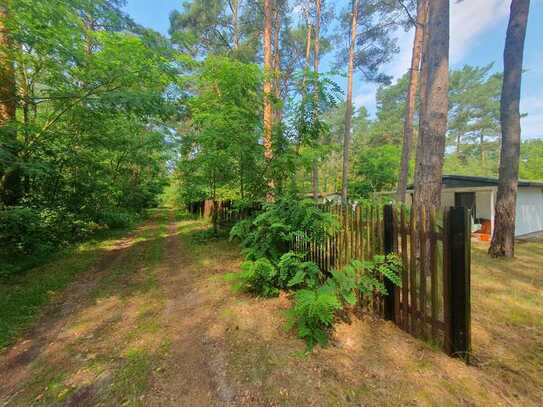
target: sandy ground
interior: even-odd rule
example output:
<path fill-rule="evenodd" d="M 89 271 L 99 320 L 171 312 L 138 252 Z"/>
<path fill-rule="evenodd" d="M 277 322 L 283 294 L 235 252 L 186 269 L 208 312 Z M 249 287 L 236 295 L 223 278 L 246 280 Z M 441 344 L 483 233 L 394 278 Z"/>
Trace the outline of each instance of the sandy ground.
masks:
<path fill-rule="evenodd" d="M 321 405 L 542 405 L 543 393 L 538 376 L 542 371 L 538 361 L 529 370 L 510 373 L 516 366 L 495 355 L 509 339 L 507 331 L 491 331 L 485 319 L 476 316 L 474 329 L 482 340 L 474 344 L 480 366 L 468 366 L 411 337 L 390 323 L 368 317 L 339 323 L 329 346 L 305 355 L 305 344 L 284 328 L 289 298 L 261 299 L 233 291 L 223 274 L 239 270 L 239 248 L 226 240 L 200 239 L 205 224 L 200 221 L 175 219 L 174 211 L 162 211 L 129 236 L 116 242 L 92 269 L 80 276 L 43 314 L 18 342 L 0 354 L 0 406 L 53 405 L 82 406 L 150 405 L 154 406 Z M 533 351 L 538 353 L 540 326 L 536 324 Z M 483 347 L 492 345 L 496 352 Z"/>

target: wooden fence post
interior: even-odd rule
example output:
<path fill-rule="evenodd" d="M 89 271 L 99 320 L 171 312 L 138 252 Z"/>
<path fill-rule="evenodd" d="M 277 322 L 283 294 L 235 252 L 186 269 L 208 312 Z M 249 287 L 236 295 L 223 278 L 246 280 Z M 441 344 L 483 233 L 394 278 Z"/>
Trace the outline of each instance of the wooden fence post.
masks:
<path fill-rule="evenodd" d="M 385 256 L 394 252 L 394 224 L 393 205 L 385 205 L 384 210 L 383 224 L 384 226 L 384 250 Z M 384 316 L 386 320 L 395 321 L 395 298 L 396 300 L 395 291 L 395 285 L 389 280 L 385 278 L 384 284 L 388 294 L 384 299 Z"/>
<path fill-rule="evenodd" d="M 471 303 L 470 299 L 471 249 L 471 219 L 469 210 L 463 207 L 454 207 L 448 213 L 448 237 L 449 261 L 448 286 L 449 308 L 450 339 L 451 343 L 447 346 L 452 356 L 460 357 L 468 361 L 471 345 Z"/>
<path fill-rule="evenodd" d="M 219 219 L 220 203 L 215 200 L 213 200 L 212 206 L 211 217 L 213 226 L 214 234 L 216 235 L 218 234 L 219 224 Z"/>

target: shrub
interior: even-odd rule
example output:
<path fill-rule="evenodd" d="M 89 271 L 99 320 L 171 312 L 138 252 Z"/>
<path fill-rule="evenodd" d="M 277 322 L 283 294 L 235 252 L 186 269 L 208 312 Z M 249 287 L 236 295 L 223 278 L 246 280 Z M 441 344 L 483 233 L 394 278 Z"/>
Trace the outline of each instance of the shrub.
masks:
<path fill-rule="evenodd" d="M 307 289 L 299 290 L 296 294 L 294 307 L 288 312 L 288 328 L 296 326 L 297 330 L 298 336 L 306 341 L 307 349 L 310 350 L 317 344 L 324 346 L 328 343 L 328 334 L 333 325 L 334 315 L 336 311 L 342 308 L 341 302 L 339 300 L 335 291 L 326 285 L 316 289 Z"/>
<path fill-rule="evenodd" d="M 261 258 L 255 261 L 248 260 L 241 264 L 242 272 L 238 274 L 239 285 L 242 290 L 266 297 L 271 297 L 279 295 L 279 291 L 277 279 L 278 275 L 277 270 L 273 264 L 267 258 Z"/>
<path fill-rule="evenodd" d="M 356 292 L 358 279 L 357 278 L 356 271 L 351 268 L 347 267 L 341 271 L 331 271 L 331 277 L 327 280 L 326 285 L 335 290 L 338 294 L 342 301 L 346 303 L 351 305 L 355 305 L 357 297 Z"/>
<path fill-rule="evenodd" d="M 42 226 L 39 212 L 31 208 L 15 207 L 0 210 L 0 254 L 4 257 L 13 257 L 35 253 L 39 248 L 43 248 L 44 242 L 44 229 Z"/>
<path fill-rule="evenodd" d="M 99 225 L 95 222 L 89 219 L 84 218 L 68 211 L 62 208 L 55 208 L 53 209 L 42 209 L 39 213 L 41 226 L 46 239 L 54 244 L 55 247 L 68 244 L 72 242 L 84 240 L 98 229 Z"/>
<path fill-rule="evenodd" d="M 285 289 L 294 288 L 315 288 L 323 281 L 323 274 L 315 263 L 307 261 L 303 261 L 304 255 L 290 251 L 282 256 L 281 257 L 278 263 L 279 275 L 278 279 L 280 287 Z"/>
<path fill-rule="evenodd" d="M 83 240 L 93 233 L 99 228 L 98 224 L 90 220 L 80 218 L 62 208 L 46 209 L 39 209 L 28 207 L 9 207 L 0 211 L 0 274 L 4 276 L 18 272 L 23 267 L 30 267 L 59 248 L 70 243 Z"/>
<path fill-rule="evenodd" d="M 389 254 L 385 256 L 381 255 L 374 256 L 373 260 L 369 261 L 362 261 L 354 260 L 345 270 L 352 270 L 359 275 L 358 288 L 362 294 L 371 294 L 375 292 L 385 295 L 389 295 L 383 282 L 383 278 L 387 279 L 397 286 L 401 286 L 401 280 L 400 273 L 402 265 L 399 258 L 394 254 Z"/>
<path fill-rule="evenodd" d="M 338 224 L 334 216 L 319 209 L 312 200 L 300 200 L 294 196 L 286 196 L 273 203 L 265 205 L 262 212 L 251 219 L 240 222 L 231 230 L 231 238 L 239 238 L 247 259 L 254 260 L 264 257 L 277 264 L 281 256 L 287 252 L 290 244 L 297 237 L 313 239 L 317 242 L 322 241 L 326 235 L 337 230 Z"/>
<path fill-rule="evenodd" d="M 371 294 L 377 292 L 386 295 L 387 293 L 382 278 L 387 278 L 396 285 L 400 285 L 401 281 L 399 275 L 401 264 L 396 255 L 391 254 L 386 256 L 375 256 L 372 261 L 361 261 L 355 260 L 341 271 L 332 271 L 330 277 L 318 288 L 300 290 L 296 294 L 294 307 L 288 314 L 288 327 L 297 326 L 299 337 L 305 340 L 309 350 L 317 344 L 326 345 L 329 333 L 333 325 L 335 312 L 343 308 L 343 304 L 355 305 L 359 296 Z"/>
<path fill-rule="evenodd" d="M 137 220 L 137 216 L 132 213 L 120 211 L 105 211 L 100 214 L 98 219 L 99 223 L 103 224 L 112 229 L 119 229 L 126 228 L 130 226 Z"/>

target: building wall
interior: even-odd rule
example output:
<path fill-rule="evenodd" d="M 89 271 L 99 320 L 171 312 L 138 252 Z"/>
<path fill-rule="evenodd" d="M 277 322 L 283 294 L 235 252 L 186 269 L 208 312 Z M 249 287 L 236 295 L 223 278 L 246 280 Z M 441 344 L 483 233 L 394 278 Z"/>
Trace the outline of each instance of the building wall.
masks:
<path fill-rule="evenodd" d="M 446 208 L 455 206 L 455 193 L 454 191 L 442 190 L 442 207 Z"/>
<path fill-rule="evenodd" d="M 477 191 L 476 194 L 476 200 L 477 218 L 490 220 L 492 217 L 492 211 L 491 199 L 492 191 Z"/>
<path fill-rule="evenodd" d="M 520 187 L 517 199 L 516 218 L 516 236 L 522 235 L 535 232 L 543 231 L 543 188 L 534 188 Z"/>

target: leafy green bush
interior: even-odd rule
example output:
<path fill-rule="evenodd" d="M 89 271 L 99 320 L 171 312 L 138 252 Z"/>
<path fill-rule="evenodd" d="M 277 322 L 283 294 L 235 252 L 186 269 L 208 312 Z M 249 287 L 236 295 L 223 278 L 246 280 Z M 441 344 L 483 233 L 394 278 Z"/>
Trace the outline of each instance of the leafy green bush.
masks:
<path fill-rule="evenodd" d="M 331 277 L 326 281 L 326 285 L 335 290 L 343 302 L 351 305 L 355 305 L 357 299 L 356 290 L 358 286 L 359 278 L 358 280 L 356 272 L 353 268 L 347 267 L 341 271 L 331 271 Z"/>
<path fill-rule="evenodd" d="M 397 286 L 401 286 L 401 280 L 400 273 L 402 265 L 398 257 L 394 254 L 387 255 L 378 255 L 369 261 L 354 260 L 340 271 L 331 271 L 331 277 L 324 283 L 335 290 L 343 302 L 355 306 L 358 294 L 361 296 L 377 293 L 383 295 L 388 295 L 383 279 L 387 279 Z"/>
<path fill-rule="evenodd" d="M 306 341 L 308 351 L 318 344 L 322 346 L 327 345 L 328 339 L 328 334 L 333 325 L 334 316 L 336 311 L 343 307 L 337 296 L 336 291 L 329 286 L 326 285 L 316 289 L 307 289 L 299 290 L 296 294 L 294 307 L 288 312 L 288 328 L 296 326 L 297 330 L 298 336 Z"/>
<path fill-rule="evenodd" d="M 46 208 L 39 211 L 40 221 L 41 227 L 46 239 L 52 243 L 56 247 L 68 244 L 72 242 L 81 241 L 85 239 L 98 230 L 101 227 L 95 222 L 90 219 L 83 218 L 79 215 L 70 212 L 62 208 Z"/>
<path fill-rule="evenodd" d="M 319 209 L 312 200 L 300 200 L 295 196 L 287 195 L 270 204 L 265 205 L 262 212 L 252 219 L 239 222 L 231 231 L 231 238 L 239 238 L 247 259 L 254 260 L 264 257 L 276 264 L 282 255 L 288 251 L 290 243 L 297 237 L 309 239 L 313 239 L 317 242 L 322 241 L 326 235 L 336 230 L 338 226 L 337 221 L 333 215 Z"/>
<path fill-rule="evenodd" d="M 44 229 L 42 225 L 39 212 L 31 208 L 15 207 L 0 210 L 0 249 L 2 257 L 12 257 L 20 255 L 31 254 L 44 247 Z"/>
<path fill-rule="evenodd" d="M 248 260 L 241 264 L 242 272 L 238 274 L 237 278 L 239 282 L 239 288 L 245 291 L 254 293 L 254 294 L 267 297 L 277 296 L 279 294 L 278 281 L 278 272 L 274 265 L 267 258 L 261 258 L 255 261 Z"/>
<path fill-rule="evenodd" d="M 296 288 L 315 288 L 323 281 L 323 274 L 319 268 L 315 263 L 307 261 L 303 261 L 304 255 L 290 251 L 282 255 L 278 263 L 279 275 L 278 281 L 281 288 L 287 289 Z"/>
<path fill-rule="evenodd" d="M 297 327 L 298 336 L 306 341 L 309 350 L 317 344 L 325 345 L 328 340 L 328 334 L 333 325 L 335 313 L 346 305 L 355 305 L 361 296 L 376 293 L 387 294 L 383 279 L 387 279 L 399 286 L 401 263 L 395 255 L 376 256 L 370 261 L 355 260 L 342 270 L 333 271 L 327 279 L 315 263 L 304 260 L 305 254 L 287 250 L 294 239 L 311 239 L 318 243 L 338 228 L 338 222 L 332 214 L 323 212 L 310 200 L 299 200 L 294 196 L 285 196 L 274 203 L 266 205 L 261 213 L 252 218 L 238 222 L 231 230 L 230 237 L 241 241 L 247 261 L 242 264 L 242 272 L 235 276 L 241 289 L 263 296 L 277 296 L 281 289 L 296 290 L 294 307 L 288 313 L 288 327 Z"/>
<path fill-rule="evenodd" d="M 400 274 L 402 265 L 397 255 L 393 254 L 381 255 L 374 256 L 373 260 L 369 261 L 362 261 L 354 260 L 345 270 L 351 270 L 360 276 L 357 283 L 358 288 L 362 294 L 371 294 L 375 292 L 384 295 L 389 295 L 384 285 L 383 278 L 387 279 L 397 286 L 401 286 L 401 279 Z"/>
<path fill-rule="evenodd" d="M 112 229 L 119 229 L 126 228 L 130 226 L 137 220 L 137 216 L 133 213 L 121 211 L 105 211 L 99 215 L 99 223 L 106 225 Z"/>
<path fill-rule="evenodd" d="M 309 350 L 317 344 L 324 345 L 328 342 L 328 334 L 333 325 L 335 312 L 343 308 L 343 304 L 355 305 L 361 296 L 377 292 L 387 296 L 387 293 L 382 278 L 387 278 L 396 285 L 401 285 L 401 280 L 399 275 L 401 264 L 396 255 L 391 254 L 386 256 L 375 256 L 372 261 L 361 261 L 355 260 L 341 271 L 331 271 L 331 275 L 319 288 L 305 289 L 296 292 L 294 308 L 288 312 L 288 327 L 296 326 L 298 330 L 298 336 L 306 341 Z"/>
<path fill-rule="evenodd" d="M 46 208 L 38 209 L 30 207 L 8 207 L 0 211 L 0 274 L 4 277 L 17 272 L 24 267 L 31 267 L 59 248 L 74 242 L 81 241 L 97 231 L 100 227 L 97 223 L 89 219 L 85 219 L 62 208 Z"/>

